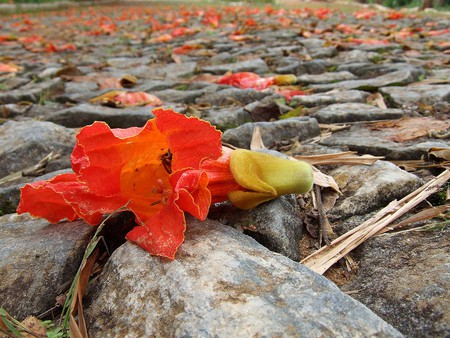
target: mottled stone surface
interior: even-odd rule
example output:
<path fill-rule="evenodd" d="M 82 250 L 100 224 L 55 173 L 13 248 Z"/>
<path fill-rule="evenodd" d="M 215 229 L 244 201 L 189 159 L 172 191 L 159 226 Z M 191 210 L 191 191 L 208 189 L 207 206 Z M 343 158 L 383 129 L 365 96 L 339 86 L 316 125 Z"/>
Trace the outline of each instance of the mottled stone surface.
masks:
<path fill-rule="evenodd" d="M 41 219 L 34 219 L 27 215 L 12 214 L 0 217 L 0 290 L 2 306 L 12 315 L 22 319 L 29 315 L 38 315 L 53 307 L 56 302 L 55 297 L 66 291 L 60 289 L 66 282 L 70 283 L 79 267 L 85 248 L 93 232 L 94 228 L 81 221 L 69 223 L 50 224 L 46 221 Z"/>
<path fill-rule="evenodd" d="M 297 336 L 320 337 L 325 333 L 337 336 L 364 337 L 368 336 L 389 337 L 401 337 L 396 330 L 373 314 L 367 308 L 341 292 L 332 283 L 303 266 L 280 255 L 275 254 L 260 246 L 257 242 L 234 229 L 213 221 L 200 222 L 189 219 L 186 239 L 174 261 L 167 261 L 150 255 L 131 243 L 127 243 L 117 250 L 109 260 L 98 282 L 89 292 L 85 310 L 90 336 L 185 336 L 208 337 L 218 336 L 237 337 L 262 336 Z"/>

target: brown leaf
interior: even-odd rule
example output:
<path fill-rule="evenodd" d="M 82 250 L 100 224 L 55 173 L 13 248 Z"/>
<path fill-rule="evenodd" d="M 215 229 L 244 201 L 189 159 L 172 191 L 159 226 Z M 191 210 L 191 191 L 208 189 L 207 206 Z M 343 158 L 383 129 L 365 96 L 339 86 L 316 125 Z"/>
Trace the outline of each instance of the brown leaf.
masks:
<path fill-rule="evenodd" d="M 392 135 L 387 136 L 386 139 L 396 142 L 402 142 L 412 140 L 420 137 L 427 136 L 430 131 L 440 131 L 450 129 L 450 121 L 443 121 L 437 120 L 431 117 L 414 117 L 410 118 L 404 118 L 396 120 L 371 123 L 371 129 L 378 130 L 382 130 L 391 129 Z"/>
<path fill-rule="evenodd" d="M 432 160 L 436 162 L 449 161 L 450 161 L 450 148 L 439 148 L 433 147 L 428 150 L 428 154 L 431 161 Z"/>

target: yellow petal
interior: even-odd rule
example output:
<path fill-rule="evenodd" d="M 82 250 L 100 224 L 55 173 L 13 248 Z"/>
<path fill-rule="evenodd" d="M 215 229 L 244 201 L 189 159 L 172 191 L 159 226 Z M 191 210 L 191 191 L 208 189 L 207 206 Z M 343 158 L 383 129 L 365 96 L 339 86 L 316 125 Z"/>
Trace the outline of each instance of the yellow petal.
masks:
<path fill-rule="evenodd" d="M 241 149 L 238 149 L 232 152 L 230 159 L 230 169 L 237 183 L 249 191 L 233 192 L 228 195 L 232 203 L 236 206 L 244 209 L 248 209 L 253 207 L 272 198 L 285 194 L 300 194 L 308 192 L 312 188 L 313 182 L 313 175 L 311 166 L 308 163 L 300 161 L 293 161 L 281 158 L 268 154 Z"/>

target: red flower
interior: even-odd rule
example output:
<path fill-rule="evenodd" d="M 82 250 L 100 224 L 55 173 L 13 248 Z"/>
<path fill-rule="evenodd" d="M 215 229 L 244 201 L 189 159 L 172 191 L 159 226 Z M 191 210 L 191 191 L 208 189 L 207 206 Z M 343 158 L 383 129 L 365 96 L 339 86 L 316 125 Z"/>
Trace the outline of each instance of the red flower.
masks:
<path fill-rule="evenodd" d="M 211 202 L 211 194 L 207 187 L 208 177 L 204 171 L 199 170 L 201 162 L 206 159 L 217 159 L 221 154 L 221 134 L 207 122 L 181 115 L 171 110 L 156 109 L 152 112 L 156 116 L 141 128 L 111 129 L 104 122 L 97 122 L 81 129 L 77 137 L 77 142 L 71 157 L 74 174 L 65 174 L 57 176 L 49 181 L 39 181 L 23 187 L 18 213 L 28 212 L 32 215 L 45 218 L 52 222 L 57 222 L 63 219 L 73 220 L 80 218 L 93 225 L 100 222 L 103 214 L 110 213 L 124 205 L 136 215 L 137 226 L 127 234 L 127 238 L 153 254 L 173 258 L 184 237 L 185 225 L 184 210 L 201 220 L 206 218 Z"/>

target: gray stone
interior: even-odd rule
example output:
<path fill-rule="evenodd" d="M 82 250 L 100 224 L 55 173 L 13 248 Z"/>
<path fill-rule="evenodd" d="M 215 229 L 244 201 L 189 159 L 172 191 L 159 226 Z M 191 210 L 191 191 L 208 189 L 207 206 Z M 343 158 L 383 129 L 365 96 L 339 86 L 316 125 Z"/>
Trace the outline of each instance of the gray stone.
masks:
<path fill-rule="evenodd" d="M 218 65 L 206 66 L 202 68 L 202 71 L 215 74 L 223 74 L 227 72 L 234 72 L 232 73 L 241 72 L 253 72 L 262 75 L 270 70 L 269 69 L 265 61 L 259 58 L 255 59 L 238 62 Z"/>
<path fill-rule="evenodd" d="M 196 99 L 196 104 L 209 104 L 215 106 L 226 106 L 239 104 L 244 105 L 248 104 L 255 101 L 261 100 L 267 96 L 272 95 L 272 91 L 263 92 L 252 89 L 227 88 L 213 93 L 208 93 Z"/>
<path fill-rule="evenodd" d="M 344 148 L 349 150 L 356 151 L 361 154 L 370 154 L 376 156 L 383 156 L 389 160 L 417 160 L 427 155 L 428 149 L 432 147 L 449 147 L 448 140 L 426 140 L 421 139 L 398 143 L 388 139 L 397 131 L 383 130 L 373 130 L 361 125 L 353 125 L 349 130 L 345 130 L 334 133 L 328 138 L 320 141 L 320 144 L 332 147 Z"/>
<path fill-rule="evenodd" d="M 311 48 L 307 48 L 309 54 L 311 58 L 316 59 L 327 58 L 331 58 L 337 55 L 337 48 L 334 46 L 327 46 L 329 47 Z"/>
<path fill-rule="evenodd" d="M 91 124 L 96 121 L 103 121 L 113 128 L 125 128 L 133 126 L 143 126 L 149 119 L 154 117 L 150 107 L 130 107 L 125 109 L 119 108 L 114 108 L 90 104 L 80 104 L 73 107 L 57 111 L 46 118 L 46 120 L 71 128 L 83 127 L 83 126 Z"/>
<path fill-rule="evenodd" d="M 334 90 L 326 92 L 308 95 L 295 96 L 293 100 L 297 105 L 301 105 L 307 107 L 314 107 L 333 104 L 336 103 L 365 103 L 370 94 L 366 92 L 358 90 Z"/>
<path fill-rule="evenodd" d="M 388 96 L 388 100 L 392 102 L 395 106 L 400 107 L 404 105 L 416 105 L 420 103 L 430 105 L 436 102 L 445 101 L 450 103 L 450 85 L 412 85 L 405 87 L 392 87 L 380 88 L 381 93 Z"/>
<path fill-rule="evenodd" d="M 316 118 L 319 123 L 338 123 L 362 121 L 367 121 L 402 118 L 403 114 L 403 111 L 399 109 L 383 109 L 371 105 L 360 103 L 344 103 L 342 104 L 336 104 L 330 105 L 310 114 L 310 116 Z"/>
<path fill-rule="evenodd" d="M 281 254 L 296 261 L 300 261 L 300 242 L 302 235 L 303 221 L 299 213 L 299 207 L 295 195 L 287 195 L 262 204 L 251 210 L 241 210 L 234 207 L 229 203 L 222 203 L 212 207 L 208 216 L 208 218 L 216 220 L 223 224 L 228 224 L 236 228 L 245 234 L 251 236 L 261 244 L 270 250 Z"/>
<path fill-rule="evenodd" d="M 226 107 L 228 108 L 216 109 L 210 109 L 202 112 L 201 118 L 209 122 L 217 128 L 222 131 L 238 127 L 238 126 L 248 122 L 251 122 L 251 118 L 248 112 L 247 112 L 241 107 Z"/>
<path fill-rule="evenodd" d="M 347 71 L 342 71 L 338 72 L 329 72 L 316 75 L 307 74 L 296 77 L 299 83 L 310 84 L 330 83 L 335 82 L 347 80 L 353 80 L 358 78 L 355 75 Z"/>
<path fill-rule="evenodd" d="M 364 214 L 377 209 L 381 209 L 394 199 L 400 199 L 419 187 L 422 183 L 418 177 L 399 168 L 390 162 L 384 161 L 378 161 L 370 166 L 357 165 L 351 166 L 341 166 L 328 172 L 336 180 L 343 194 L 343 196 L 337 200 L 336 204 L 329 213 L 330 217 L 334 220 L 341 219 L 351 216 Z"/>
<path fill-rule="evenodd" d="M 345 291 L 358 291 L 352 293 L 352 297 L 360 301 L 399 330 L 408 337 L 448 337 L 450 333 L 450 306 L 448 300 L 450 296 L 450 282 L 449 269 L 450 261 L 448 253 L 450 233 L 448 228 L 439 229 L 440 220 L 436 219 L 428 222 L 425 226 L 437 228 L 426 231 L 412 231 L 397 233 L 390 233 L 376 237 L 365 243 L 355 253 L 359 268 L 355 278 L 341 288 Z"/>
<path fill-rule="evenodd" d="M 152 93 L 165 102 L 173 102 L 184 103 L 189 104 L 187 103 L 192 103 L 199 97 L 205 94 L 206 90 L 202 89 L 192 90 L 182 90 L 170 89 L 166 89 L 161 91 L 156 91 Z"/>
<path fill-rule="evenodd" d="M 414 76 L 409 70 L 399 70 L 382 75 L 374 78 L 361 80 L 351 80 L 343 81 L 331 84 L 323 84 L 311 85 L 311 87 L 317 91 L 328 91 L 333 89 L 348 90 L 352 89 L 369 90 L 373 90 L 382 87 L 388 86 L 392 86 L 405 85 L 416 81 L 418 77 Z"/>
<path fill-rule="evenodd" d="M 358 68 L 353 70 L 352 73 L 364 78 L 369 78 L 378 77 L 392 72 L 403 71 L 409 71 L 414 79 L 418 79 L 420 77 L 425 75 L 425 71 L 422 67 L 402 62 L 396 63 L 389 63 L 373 64 Z"/>
<path fill-rule="evenodd" d="M 65 289 L 59 290 L 66 282 L 70 283 L 78 269 L 86 246 L 93 232 L 94 228 L 81 221 L 68 223 L 50 224 L 44 220 L 34 219 L 27 215 L 12 214 L 0 217 L 0 290 L 2 306 L 12 315 L 22 319 L 29 315 L 38 315 L 51 308 L 56 304 L 55 297 L 64 293 Z"/>
<path fill-rule="evenodd" d="M 237 230 L 209 220 L 201 222 L 189 218 L 185 240 L 178 252 L 175 260 L 169 261 L 150 255 L 135 245 L 127 243 L 114 252 L 93 288 L 88 292 L 88 300 L 85 304 L 85 313 L 89 334 L 94 337 L 108 336 L 211 337 L 230 337 L 275 336 L 316 337 L 328 335 L 359 337 L 375 336 L 382 337 L 401 337 L 400 333 L 372 313 L 364 306 L 339 291 L 335 285 L 301 265 L 285 257 L 271 252 Z"/>
<path fill-rule="evenodd" d="M 275 70 L 276 73 L 281 74 L 290 74 L 292 73 L 299 76 L 303 74 L 320 74 L 328 71 L 328 67 L 332 65 L 330 61 L 323 60 L 301 61 L 297 58 L 288 57 L 280 60 L 279 59 L 277 67 Z"/>
<path fill-rule="evenodd" d="M 36 164 L 43 158 L 51 152 L 59 153 L 63 155 L 71 153 L 75 143 L 75 131 L 55 124 L 50 122 L 46 122 L 30 120 L 21 122 L 10 121 L 0 126 L 0 178 L 14 172 L 20 171 L 28 167 Z"/>
<path fill-rule="evenodd" d="M 0 94 L 0 104 L 17 103 L 21 101 L 39 102 L 51 97 L 58 90 L 62 89 L 63 85 L 63 81 L 59 78 L 55 78 L 47 81 L 41 82 L 32 82 L 13 90 L 1 93 Z"/>
<path fill-rule="evenodd" d="M 330 61 L 332 61 L 338 64 L 349 63 L 366 63 L 370 62 L 375 59 L 381 57 L 381 54 L 380 54 L 376 52 L 371 52 L 355 49 L 356 50 L 346 51 L 342 51 L 336 56 Z"/>
<path fill-rule="evenodd" d="M 253 131 L 255 127 L 259 127 L 262 135 L 262 139 L 266 147 L 271 148 L 277 141 L 288 140 L 296 138 L 300 140 L 305 140 L 320 135 L 320 129 L 316 119 L 307 117 L 300 117 L 296 118 L 292 118 L 270 122 L 264 122 L 246 123 L 234 129 L 230 129 L 224 132 L 223 137 L 223 142 L 231 144 L 239 148 L 244 148 L 249 149 Z"/>

